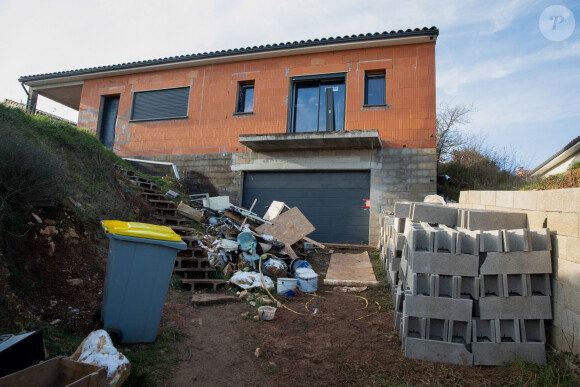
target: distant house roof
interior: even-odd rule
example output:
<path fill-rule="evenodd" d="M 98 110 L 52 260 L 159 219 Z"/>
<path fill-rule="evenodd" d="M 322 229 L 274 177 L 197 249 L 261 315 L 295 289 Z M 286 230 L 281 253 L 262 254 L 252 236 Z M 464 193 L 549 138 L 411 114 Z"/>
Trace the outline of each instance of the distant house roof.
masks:
<path fill-rule="evenodd" d="M 580 152 L 580 136 L 578 136 L 549 158 L 537 167 L 531 172 L 531 175 L 542 174 L 546 171 L 557 165 L 565 157 L 561 157 L 575 150 Z"/>

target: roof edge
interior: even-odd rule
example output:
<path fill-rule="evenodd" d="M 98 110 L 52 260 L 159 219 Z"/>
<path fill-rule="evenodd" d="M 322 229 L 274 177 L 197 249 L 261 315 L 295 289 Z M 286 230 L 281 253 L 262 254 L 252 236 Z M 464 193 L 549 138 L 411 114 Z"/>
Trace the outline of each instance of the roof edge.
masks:
<path fill-rule="evenodd" d="M 232 57 L 243 55 L 281 51 L 299 48 L 310 48 L 347 43 L 375 41 L 409 37 L 428 36 L 432 41 L 436 41 L 439 34 L 438 28 L 433 26 L 429 28 L 425 27 L 421 29 L 417 28 L 411 29 L 378 33 L 379 32 L 347 36 L 305 40 L 275 44 L 271 44 L 235 49 L 217 51 L 155 59 L 103 66 L 56 72 L 25 76 L 19 77 L 18 81 L 22 83 L 63 78 L 74 76 L 78 76 L 130 69 L 146 68 L 159 65 L 176 64 L 206 59 Z"/>
<path fill-rule="evenodd" d="M 534 169 L 529 175 L 534 175 L 542 171 L 545 167 L 549 166 L 552 162 L 558 159 L 568 151 L 576 146 L 580 146 L 580 136 L 578 136 L 557 152 L 549 158 Z"/>

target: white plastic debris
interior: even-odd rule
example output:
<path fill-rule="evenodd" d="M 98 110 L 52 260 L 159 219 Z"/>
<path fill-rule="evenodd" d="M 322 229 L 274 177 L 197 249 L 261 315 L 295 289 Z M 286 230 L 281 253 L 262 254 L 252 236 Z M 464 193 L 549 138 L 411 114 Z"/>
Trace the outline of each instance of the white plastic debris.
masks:
<path fill-rule="evenodd" d="M 115 348 L 108 334 L 105 330 L 98 330 L 90 333 L 84 340 L 72 356 L 71 360 L 103 367 L 107 367 L 107 375 L 106 386 L 119 386 L 128 378 L 130 371 L 130 364 L 127 358 Z"/>
<path fill-rule="evenodd" d="M 235 273 L 229 281 L 234 284 L 243 289 L 249 289 L 263 287 L 262 282 L 260 278 L 260 274 L 255 272 L 242 272 L 240 271 Z M 264 282 L 268 289 L 273 289 L 274 285 L 273 281 L 267 276 L 263 276 Z"/>
<path fill-rule="evenodd" d="M 287 270 L 287 266 L 282 260 L 274 258 L 271 258 L 267 260 L 262 264 L 263 269 L 267 269 L 271 267 L 275 268 L 276 269 Z"/>

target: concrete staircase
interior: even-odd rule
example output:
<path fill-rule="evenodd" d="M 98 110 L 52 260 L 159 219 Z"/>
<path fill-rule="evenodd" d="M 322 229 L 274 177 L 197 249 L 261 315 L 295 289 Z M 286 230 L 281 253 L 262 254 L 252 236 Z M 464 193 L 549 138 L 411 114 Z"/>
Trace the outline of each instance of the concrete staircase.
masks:
<path fill-rule="evenodd" d="M 137 176 L 134 172 L 121 169 L 119 169 L 120 173 L 126 176 L 136 188 L 138 188 L 141 195 L 147 199 L 158 214 L 153 215 L 158 224 L 167 226 L 174 230 L 182 239 L 187 245 L 187 249 L 179 252 L 176 258 L 174 273 L 182 277 L 181 283 L 194 290 L 198 287 L 208 287 L 216 291 L 219 286 L 227 284 L 227 280 L 211 278 L 211 274 L 216 272 L 211 267 L 206 254 L 197 242 L 200 236 L 196 230 L 190 227 L 193 220 L 179 215 L 177 211 L 177 204 L 172 200 L 168 199 L 165 195 L 153 181 Z"/>

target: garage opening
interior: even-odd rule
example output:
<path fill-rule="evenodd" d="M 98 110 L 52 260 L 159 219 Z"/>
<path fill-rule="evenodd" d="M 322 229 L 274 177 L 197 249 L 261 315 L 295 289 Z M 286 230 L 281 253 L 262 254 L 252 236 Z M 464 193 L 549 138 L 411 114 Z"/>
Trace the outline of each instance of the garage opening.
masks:
<path fill-rule="evenodd" d="M 253 211 L 262 217 L 273 200 L 283 201 L 290 207 L 297 206 L 300 210 L 317 229 L 309 237 L 323 243 L 337 243 L 368 244 L 369 226 L 369 210 L 364 207 L 363 199 L 370 199 L 370 171 L 334 171 L 332 172 L 245 172 L 242 201 L 242 206 L 249 209 L 254 199 L 258 199 Z"/>

